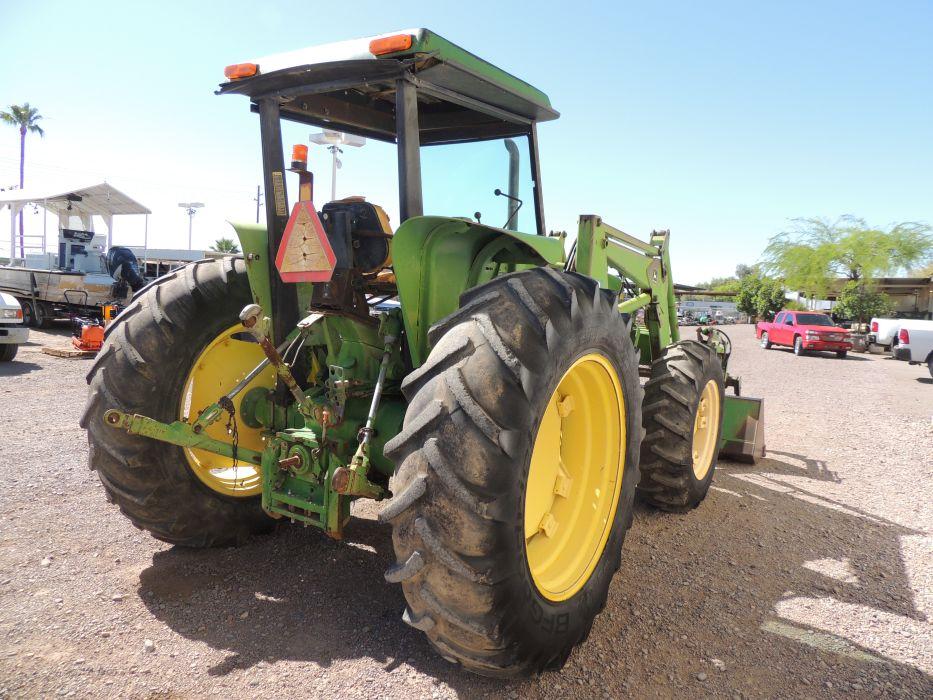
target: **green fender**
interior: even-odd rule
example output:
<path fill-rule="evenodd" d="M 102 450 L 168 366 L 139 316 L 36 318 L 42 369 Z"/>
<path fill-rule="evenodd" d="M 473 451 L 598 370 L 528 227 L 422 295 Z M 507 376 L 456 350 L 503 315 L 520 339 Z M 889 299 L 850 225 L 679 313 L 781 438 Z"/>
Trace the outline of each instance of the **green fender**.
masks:
<path fill-rule="evenodd" d="M 408 219 L 396 231 L 391 244 L 392 265 L 395 273 L 405 328 L 413 366 L 418 367 L 426 360 L 429 350 L 427 333 L 432 324 L 457 310 L 460 296 L 463 292 L 496 277 L 513 271 L 546 265 L 561 265 L 564 260 L 563 238 L 531 235 L 480 224 L 467 219 L 433 216 L 422 216 Z"/>

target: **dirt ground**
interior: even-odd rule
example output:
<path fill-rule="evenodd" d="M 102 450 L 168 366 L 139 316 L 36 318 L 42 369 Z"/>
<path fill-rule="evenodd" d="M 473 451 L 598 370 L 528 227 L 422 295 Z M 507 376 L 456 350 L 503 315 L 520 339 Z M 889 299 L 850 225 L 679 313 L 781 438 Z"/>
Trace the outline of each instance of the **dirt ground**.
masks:
<path fill-rule="evenodd" d="M 419 632 L 401 623 L 402 593 L 381 577 L 392 558 L 389 531 L 376 523 L 373 506 L 361 506 L 343 544 L 333 543 L 314 530 L 286 526 L 239 549 L 194 551 L 172 548 L 135 529 L 106 500 L 95 474 L 87 469 L 87 445 L 78 421 L 84 402 L 89 361 L 59 359 L 40 353 L 39 344 L 65 344 L 65 334 L 35 332 L 14 363 L 0 367 L 0 451 L 4 487 L 0 493 L 0 698 L 61 696 L 141 698 L 236 697 L 728 697 L 932 697 L 933 684 L 933 382 L 925 369 L 877 355 L 795 357 L 789 350 L 759 348 L 751 326 L 733 326 L 733 372 L 743 377 L 745 394 L 764 397 L 768 457 L 755 466 L 720 463 L 709 498 L 690 515 L 666 515 L 639 506 L 605 610 L 563 670 L 523 682 L 493 681 L 466 674 L 435 655 Z"/>

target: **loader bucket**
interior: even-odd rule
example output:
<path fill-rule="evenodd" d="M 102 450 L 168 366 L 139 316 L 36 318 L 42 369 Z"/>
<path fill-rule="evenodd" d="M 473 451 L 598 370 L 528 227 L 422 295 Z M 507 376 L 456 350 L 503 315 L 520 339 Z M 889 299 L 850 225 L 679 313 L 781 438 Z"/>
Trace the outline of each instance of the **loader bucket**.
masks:
<path fill-rule="evenodd" d="M 725 396 L 719 455 L 723 458 L 755 464 L 759 458 L 764 457 L 765 451 L 763 413 L 763 399 L 733 396 Z"/>

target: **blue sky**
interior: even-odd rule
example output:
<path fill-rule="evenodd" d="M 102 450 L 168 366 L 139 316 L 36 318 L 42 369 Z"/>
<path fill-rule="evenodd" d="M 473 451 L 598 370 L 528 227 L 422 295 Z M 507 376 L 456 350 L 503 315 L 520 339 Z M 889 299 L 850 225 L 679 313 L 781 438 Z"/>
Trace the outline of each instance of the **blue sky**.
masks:
<path fill-rule="evenodd" d="M 23 3 L 0 0 L 0 106 L 29 101 L 45 114 L 46 139 L 30 138 L 27 147 L 27 186 L 107 180 L 154 210 L 149 222 L 150 246 L 184 247 L 188 222 L 176 202 L 198 200 L 208 205 L 195 219 L 195 244 L 204 246 L 225 233 L 224 219 L 251 219 L 260 176 L 258 126 L 244 98 L 213 96 L 226 64 L 315 44 L 424 25 L 546 91 L 562 117 L 540 128 L 544 196 L 548 228 L 574 230 L 579 213 L 598 213 L 615 226 L 643 237 L 653 228 L 672 228 L 674 277 L 688 283 L 731 273 L 737 263 L 757 260 L 769 236 L 781 230 L 790 217 L 853 214 L 880 225 L 903 220 L 933 220 L 933 2 L 810 2 L 522 3 L 394 3 L 234 2 L 212 3 L 43 2 Z M 393 152 L 381 143 L 345 154 L 337 195 L 364 194 L 397 213 Z M 18 136 L 13 128 L 0 127 L 0 187 L 17 182 Z M 115 243 L 141 244 L 142 223 L 117 221 Z M 330 192 L 329 155 L 311 147 L 319 189 Z M 308 128 L 288 129 L 287 142 L 306 141 Z M 7 218 L 0 222 L 0 255 L 8 248 Z"/>

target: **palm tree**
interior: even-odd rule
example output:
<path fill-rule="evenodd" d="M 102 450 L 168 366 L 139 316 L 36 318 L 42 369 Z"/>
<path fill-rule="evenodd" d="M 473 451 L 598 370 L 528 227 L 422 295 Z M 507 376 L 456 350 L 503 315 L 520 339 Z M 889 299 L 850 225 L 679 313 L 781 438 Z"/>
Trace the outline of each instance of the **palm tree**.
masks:
<path fill-rule="evenodd" d="M 215 241 L 214 245 L 211 246 L 211 250 L 218 252 L 236 254 L 240 252 L 239 248 L 234 240 L 224 237 L 223 237 Z"/>
<path fill-rule="evenodd" d="M 20 132 L 20 153 L 19 188 L 23 189 L 24 183 L 25 140 L 27 132 L 37 133 L 40 137 L 44 136 L 44 130 L 36 123 L 42 119 L 37 108 L 31 107 L 28 102 L 21 105 L 10 105 L 10 111 L 0 111 L 0 120 L 8 124 L 18 127 Z M 24 257 L 24 246 L 23 213 L 21 209 L 19 219 L 20 255 Z M 11 259 L 14 254 L 11 249 Z"/>

